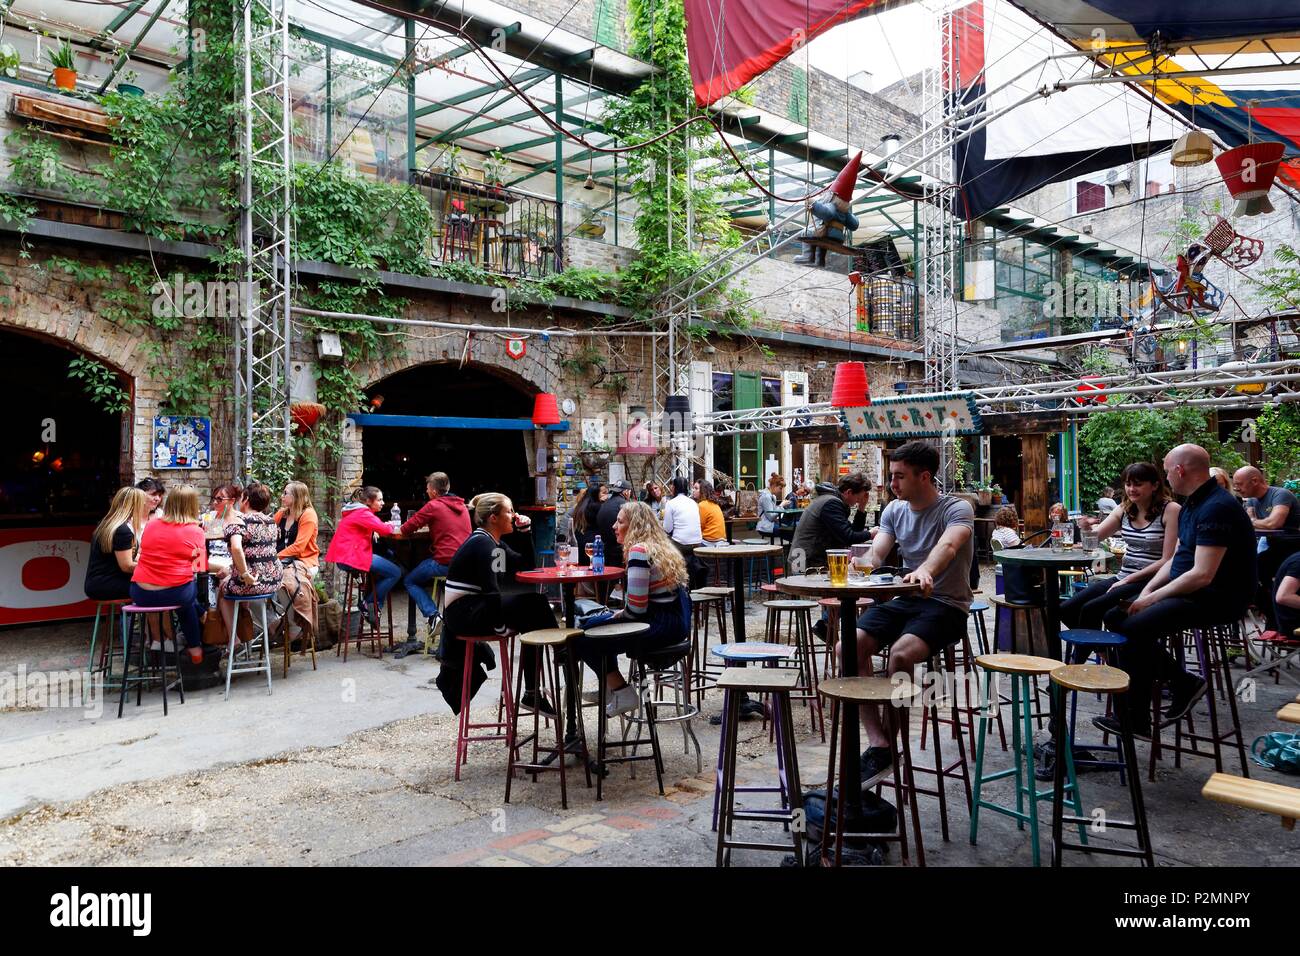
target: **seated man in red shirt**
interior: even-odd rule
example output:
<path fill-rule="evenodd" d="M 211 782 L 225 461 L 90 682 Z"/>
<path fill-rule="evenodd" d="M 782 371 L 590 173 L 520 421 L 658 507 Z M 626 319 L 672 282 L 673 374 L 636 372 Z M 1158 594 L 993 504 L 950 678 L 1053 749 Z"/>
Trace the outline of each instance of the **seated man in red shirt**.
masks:
<path fill-rule="evenodd" d="M 405 576 L 405 587 L 427 621 L 430 634 L 434 635 L 438 614 L 437 606 L 428 588 L 434 577 L 446 577 L 452 557 L 471 533 L 470 517 L 464 499 L 450 493 L 450 482 L 447 473 L 435 472 L 428 476 L 426 486 L 429 501 L 401 525 L 401 534 L 408 535 L 427 525 L 430 529 L 430 555 Z"/>

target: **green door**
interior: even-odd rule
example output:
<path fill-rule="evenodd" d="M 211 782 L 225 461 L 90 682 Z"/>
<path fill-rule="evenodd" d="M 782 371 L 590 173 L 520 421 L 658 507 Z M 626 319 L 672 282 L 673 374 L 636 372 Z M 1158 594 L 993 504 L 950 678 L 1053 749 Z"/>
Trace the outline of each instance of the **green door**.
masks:
<path fill-rule="evenodd" d="M 737 488 L 753 490 L 757 488 L 762 475 L 761 464 L 763 434 L 757 431 L 751 431 L 733 437 Z M 734 408 L 738 410 L 762 408 L 761 376 L 756 373 L 736 372 L 734 376 Z"/>

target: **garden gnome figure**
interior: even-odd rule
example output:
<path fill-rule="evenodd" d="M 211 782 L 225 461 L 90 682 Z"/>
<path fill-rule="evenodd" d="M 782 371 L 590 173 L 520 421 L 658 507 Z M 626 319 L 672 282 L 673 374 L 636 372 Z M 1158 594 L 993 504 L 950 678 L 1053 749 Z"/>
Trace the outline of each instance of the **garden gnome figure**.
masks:
<path fill-rule="evenodd" d="M 844 245 L 859 224 L 859 219 L 852 213 L 851 202 L 861 162 L 860 150 L 840 172 L 832 185 L 829 198 L 816 201 L 810 207 L 814 223 L 804 232 L 803 237 L 825 239 Z M 826 248 L 803 243 L 803 253 L 793 262 L 824 267 L 826 263 Z"/>

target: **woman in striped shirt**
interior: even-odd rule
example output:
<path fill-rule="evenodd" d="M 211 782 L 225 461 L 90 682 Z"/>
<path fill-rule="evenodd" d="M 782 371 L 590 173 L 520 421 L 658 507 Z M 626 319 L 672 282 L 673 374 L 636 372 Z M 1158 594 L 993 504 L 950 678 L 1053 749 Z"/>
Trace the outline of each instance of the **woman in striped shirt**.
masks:
<path fill-rule="evenodd" d="M 651 629 L 643 634 L 625 638 L 578 638 L 577 645 L 580 658 L 607 682 L 607 715 L 612 717 L 635 709 L 638 703 L 637 691 L 627 684 L 617 666 L 617 656 L 632 650 L 657 650 L 687 641 L 690 630 L 690 604 L 685 563 L 680 552 L 659 524 L 650 506 L 643 502 L 628 502 L 620 509 L 614 527 L 616 539 L 623 546 L 627 571 L 624 611 L 588 622 L 588 628 L 616 619 L 648 623 Z"/>
<path fill-rule="evenodd" d="M 1123 470 L 1124 503 L 1094 526 L 1102 540 L 1120 532 L 1126 548 L 1118 576 L 1094 579 L 1084 590 L 1060 605 L 1060 620 L 1069 627 L 1099 629 L 1105 613 L 1123 601 L 1130 601 L 1140 593 L 1145 585 L 1173 555 L 1178 542 L 1177 532 L 1180 506 L 1174 502 L 1159 470 L 1151 463 L 1132 463 Z M 1094 525 L 1092 519 L 1080 518 L 1080 525 Z"/>

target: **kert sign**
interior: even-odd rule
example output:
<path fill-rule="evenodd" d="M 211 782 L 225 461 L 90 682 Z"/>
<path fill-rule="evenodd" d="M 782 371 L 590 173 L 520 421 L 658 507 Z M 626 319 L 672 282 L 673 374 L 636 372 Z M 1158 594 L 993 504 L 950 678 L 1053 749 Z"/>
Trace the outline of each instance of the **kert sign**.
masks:
<path fill-rule="evenodd" d="M 982 422 L 973 397 L 968 392 L 930 395 L 908 395 L 874 400 L 870 406 L 841 409 L 842 418 L 850 438 L 856 440 L 912 439 L 950 435 L 973 435 L 982 433 Z"/>

